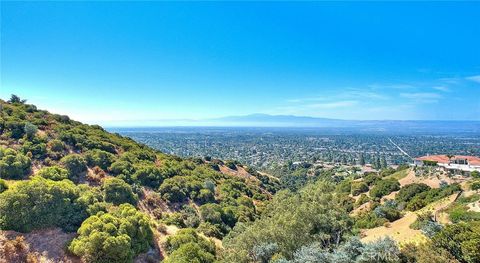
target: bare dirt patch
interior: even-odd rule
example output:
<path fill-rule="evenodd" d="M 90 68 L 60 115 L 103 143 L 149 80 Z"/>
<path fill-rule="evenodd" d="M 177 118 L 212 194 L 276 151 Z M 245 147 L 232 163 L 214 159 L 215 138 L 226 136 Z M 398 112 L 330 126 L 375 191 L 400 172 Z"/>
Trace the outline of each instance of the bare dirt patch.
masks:
<path fill-rule="evenodd" d="M 362 242 L 371 242 L 387 236 L 401 244 L 408 243 L 417 243 L 425 241 L 426 237 L 422 234 L 420 230 L 411 229 L 410 225 L 416 221 L 418 213 L 424 213 L 427 211 L 431 211 L 436 217 L 438 221 L 439 217 L 439 212 L 447 207 L 457 199 L 458 192 L 438 201 L 434 202 L 419 210 L 414 212 L 408 212 L 400 219 L 390 223 L 388 226 L 382 226 L 370 229 L 362 230 Z"/>
<path fill-rule="evenodd" d="M 14 240 L 16 237 L 23 236 L 25 245 L 25 253 L 31 253 L 40 262 L 54 262 L 73 263 L 82 262 L 78 257 L 71 255 L 66 252 L 66 245 L 75 237 L 76 233 L 65 233 L 59 228 L 51 228 L 53 229 L 38 230 L 27 233 L 21 233 L 14 231 L 0 231 L 0 252 L 4 247 L 8 240 Z M 7 262 L 8 261 L 3 261 L 0 257 L 0 263 Z"/>

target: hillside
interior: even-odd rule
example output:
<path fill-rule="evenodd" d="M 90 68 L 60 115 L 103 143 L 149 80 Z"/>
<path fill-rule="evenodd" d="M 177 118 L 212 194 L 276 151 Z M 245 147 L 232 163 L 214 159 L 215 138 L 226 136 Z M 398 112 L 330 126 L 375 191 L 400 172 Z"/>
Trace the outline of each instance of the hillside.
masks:
<path fill-rule="evenodd" d="M 121 135 L 107 132 L 100 126 L 83 124 L 63 115 L 51 114 L 14 96 L 7 102 L 0 100 L 0 262 L 155 262 L 176 263 L 199 262 L 203 263 L 226 262 L 284 263 L 317 262 L 362 262 L 448 262 L 479 263 L 480 229 L 480 174 L 474 173 L 470 176 L 451 176 L 432 167 L 411 167 L 403 165 L 370 171 L 363 171 L 341 166 L 305 167 L 306 176 L 299 176 L 286 169 L 291 182 L 283 185 L 277 177 L 256 171 L 233 160 L 224 161 L 210 158 L 182 158 L 160 152 Z"/>
<path fill-rule="evenodd" d="M 28 233 L 24 242 L 40 237 L 34 234 L 53 228 L 62 233 L 77 232 L 76 239 L 69 247 L 69 260 L 75 260 L 75 255 L 87 262 L 94 262 L 103 260 L 112 261 L 136 258 L 139 254 L 148 252 L 148 257 L 159 259 L 167 255 L 163 236 L 168 235 L 169 226 L 195 229 L 204 236 L 221 239 L 239 222 L 247 222 L 256 219 L 264 201 L 270 199 L 275 189 L 275 181 L 254 172 L 258 178 L 245 172 L 244 168 L 239 168 L 243 173 L 242 177 L 234 173 L 222 173 L 220 167 L 224 166 L 220 160 L 215 163 L 199 159 L 184 159 L 159 152 L 125 137 L 107 132 L 99 126 L 85 124 L 72 120 L 68 116 L 52 114 L 13 97 L 10 102 L 1 101 L 0 140 L 0 192 L 0 229 L 9 231 L 4 237 L 19 236 L 12 231 Z M 115 255 L 94 255 L 91 249 L 95 249 L 92 239 L 96 238 L 89 228 L 89 223 L 101 228 L 110 227 L 101 214 L 116 217 L 120 226 L 125 214 L 145 220 L 143 233 L 129 233 L 119 229 L 107 231 L 109 235 L 98 239 L 99 244 L 105 246 L 111 238 L 117 238 L 117 248 L 126 253 Z M 131 238 L 130 244 L 120 242 L 119 238 L 126 234 Z M 60 259 L 51 254 L 45 258 L 55 261 Z M 34 243 L 30 243 L 31 251 L 38 251 Z M 209 250 L 208 254 L 214 255 L 216 250 Z M 16 256 L 10 250 L 11 261 Z"/>

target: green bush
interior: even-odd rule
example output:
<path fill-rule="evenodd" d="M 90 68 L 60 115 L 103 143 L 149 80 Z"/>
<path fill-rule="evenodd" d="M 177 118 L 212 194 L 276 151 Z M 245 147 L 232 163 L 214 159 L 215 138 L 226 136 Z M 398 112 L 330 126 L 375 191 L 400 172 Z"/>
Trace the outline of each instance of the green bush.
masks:
<path fill-rule="evenodd" d="M 413 183 L 402 187 L 398 193 L 395 198 L 397 202 L 408 202 L 416 195 L 423 192 L 427 191 L 431 189 L 428 185 L 422 183 L 418 184 L 419 183 Z"/>
<path fill-rule="evenodd" d="M 209 222 L 203 222 L 198 226 L 197 230 L 207 236 L 211 237 L 222 238 L 223 234 L 220 228 L 216 225 Z"/>
<path fill-rule="evenodd" d="M 196 243 L 188 243 L 183 245 L 179 248 L 171 253 L 171 254 L 163 263 L 211 263 L 215 262 L 215 256 L 211 253 L 202 249 L 202 247 Z"/>
<path fill-rule="evenodd" d="M 162 171 L 160 169 L 153 165 L 149 165 L 145 166 L 142 166 L 136 169 L 136 172 L 133 174 L 132 179 L 142 185 L 157 189 L 163 181 Z"/>
<path fill-rule="evenodd" d="M 28 157 L 11 149 L 0 148 L 0 178 L 9 179 L 22 179 L 30 173 L 31 161 Z"/>
<path fill-rule="evenodd" d="M 476 190 L 480 189 L 480 181 L 476 181 L 478 182 L 474 182 L 471 184 L 471 188 L 472 190 Z"/>
<path fill-rule="evenodd" d="M 379 198 L 383 196 L 387 195 L 394 191 L 396 191 L 400 189 L 400 185 L 398 181 L 397 180 L 385 179 L 387 180 L 382 180 L 378 181 L 370 191 L 370 196 L 372 197 Z"/>
<path fill-rule="evenodd" d="M 473 171 L 471 174 L 472 177 L 478 179 L 480 179 L 480 172 L 476 171 Z"/>
<path fill-rule="evenodd" d="M 22 147 L 21 149 L 23 153 L 28 155 L 31 154 L 30 156 L 35 159 L 42 159 L 46 157 L 47 152 L 47 148 L 45 143 L 38 141 L 34 139 L 35 140 L 25 142 Z"/>
<path fill-rule="evenodd" d="M 65 150 L 65 145 L 61 140 L 55 139 L 48 142 L 48 147 L 52 150 L 50 151 L 57 152 L 61 152 Z"/>
<path fill-rule="evenodd" d="M 105 170 L 111 165 L 115 158 L 115 156 L 111 153 L 102 150 L 96 149 L 92 150 L 86 151 L 85 158 L 88 165 L 88 166 L 93 167 L 97 166 Z"/>
<path fill-rule="evenodd" d="M 103 184 L 103 188 L 105 196 L 105 201 L 110 202 L 116 205 L 119 205 L 125 203 L 136 204 L 138 200 L 137 195 L 133 193 L 132 188 L 129 184 L 125 183 L 122 179 L 114 178 L 110 178 L 105 180 Z"/>
<path fill-rule="evenodd" d="M 57 166 L 54 166 L 50 167 L 45 167 L 40 169 L 36 174 L 37 175 L 42 177 L 46 179 L 48 179 L 56 181 L 60 181 L 68 178 L 69 172 L 65 169 Z"/>
<path fill-rule="evenodd" d="M 355 207 L 358 207 L 370 201 L 370 199 L 367 194 L 361 194 L 360 196 L 355 203 Z"/>
<path fill-rule="evenodd" d="M 27 122 L 24 127 L 25 135 L 26 135 L 28 139 L 32 139 L 34 137 L 38 130 L 38 127 L 33 124 L 29 122 Z"/>
<path fill-rule="evenodd" d="M 447 250 L 451 254 L 458 260 L 461 262 L 473 263 L 477 263 L 480 257 L 480 227 L 478 223 L 462 223 L 455 224 L 449 224 L 432 238 L 433 246 Z"/>
<path fill-rule="evenodd" d="M 0 180 L 0 193 L 1 193 L 7 190 L 8 188 L 8 186 L 5 180 L 1 179 Z"/>
<path fill-rule="evenodd" d="M 7 230 L 13 230 L 23 232 L 28 232 L 32 230 L 57 226 L 69 231 L 76 229 L 87 216 L 86 209 L 90 203 L 81 198 L 89 193 L 84 189 L 82 190 L 70 181 L 66 180 L 57 182 L 35 176 L 30 180 L 17 183 L 15 187 L 9 189 L 0 194 L 0 229 Z M 97 201 L 94 197 L 90 201 Z"/>
<path fill-rule="evenodd" d="M 166 249 L 168 253 L 172 253 L 180 248 L 185 245 L 190 243 L 194 243 L 198 245 L 202 250 L 212 254 L 216 253 L 215 252 L 215 244 L 211 241 L 206 239 L 199 235 L 195 230 L 190 228 L 185 228 L 187 229 L 182 229 L 178 231 L 175 235 L 167 237 L 165 245 Z"/>
<path fill-rule="evenodd" d="M 131 204 L 123 204 L 116 208 L 112 208 L 112 211 L 105 213 L 101 212 L 86 219 L 77 231 L 78 235 L 71 243 L 68 248 L 72 253 L 80 257 L 87 262 L 132 262 L 134 257 L 140 253 L 147 251 L 151 245 L 153 240 L 153 235 L 148 217 L 135 209 Z"/>
<path fill-rule="evenodd" d="M 351 192 L 353 196 L 356 196 L 362 193 L 364 193 L 368 191 L 369 189 L 368 185 L 366 183 L 362 182 L 353 182 L 351 186 Z"/>
<path fill-rule="evenodd" d="M 7 121 L 5 124 L 6 130 L 9 131 L 10 137 L 14 139 L 18 139 L 23 137 L 25 133 L 24 126 L 25 128 L 25 123 L 21 121 L 11 120 L 13 121 Z"/>
<path fill-rule="evenodd" d="M 78 154 L 71 154 L 64 157 L 60 160 L 61 164 L 67 169 L 69 173 L 69 177 L 73 179 L 77 179 L 83 174 L 87 171 L 87 167 L 85 159 L 80 155 Z"/>
<path fill-rule="evenodd" d="M 118 161 L 113 162 L 109 168 L 108 169 L 113 175 L 126 174 L 132 174 L 134 170 L 132 163 L 128 161 L 120 160 L 116 160 Z"/>

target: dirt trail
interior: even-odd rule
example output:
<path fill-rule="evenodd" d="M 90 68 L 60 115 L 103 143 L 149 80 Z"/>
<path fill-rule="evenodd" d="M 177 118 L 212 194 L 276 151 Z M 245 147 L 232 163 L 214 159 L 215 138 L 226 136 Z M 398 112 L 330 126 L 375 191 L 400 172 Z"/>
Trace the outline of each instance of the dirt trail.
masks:
<path fill-rule="evenodd" d="M 459 193 L 456 193 L 433 203 L 415 212 L 408 212 L 400 219 L 390 223 L 388 227 L 382 226 L 371 229 L 367 229 L 362 231 L 363 239 L 362 237 L 362 242 L 371 242 L 384 237 L 388 236 L 393 239 L 399 243 L 407 243 L 412 242 L 416 243 L 424 241 L 426 237 L 422 234 L 420 230 L 415 230 L 410 228 L 410 225 L 415 222 L 418 214 L 428 211 L 432 212 L 434 215 L 455 201 Z"/>

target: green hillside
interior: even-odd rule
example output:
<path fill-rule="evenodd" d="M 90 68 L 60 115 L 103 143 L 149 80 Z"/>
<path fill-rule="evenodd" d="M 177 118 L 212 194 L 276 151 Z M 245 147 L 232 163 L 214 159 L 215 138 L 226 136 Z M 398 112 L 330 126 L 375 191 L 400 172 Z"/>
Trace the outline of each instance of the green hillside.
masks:
<path fill-rule="evenodd" d="M 248 179 L 220 173 L 216 164 L 199 159 L 185 159 L 164 154 L 120 135 L 109 133 L 99 126 L 82 124 L 63 115 L 52 114 L 13 97 L 9 102 L 1 101 L 0 140 L 0 176 L 1 180 L 0 219 L 0 229 L 24 232 L 58 226 L 65 231 L 77 231 L 79 235 L 68 248 L 72 253 L 90 262 L 114 262 L 129 261 L 137 255 L 154 247 L 153 233 L 163 229 L 165 225 L 174 225 L 184 228 L 192 228 L 206 236 L 221 238 L 230 232 L 237 222 L 249 222 L 257 218 L 264 202 L 273 194 L 265 189 L 275 189 L 274 181 L 270 186 L 268 177 Z M 215 256 L 215 250 L 207 252 Z"/>

